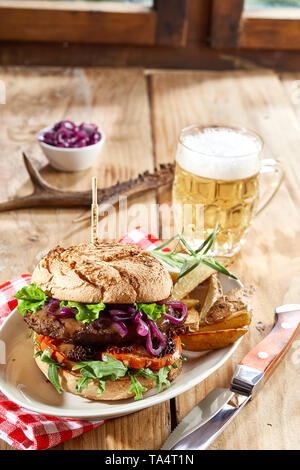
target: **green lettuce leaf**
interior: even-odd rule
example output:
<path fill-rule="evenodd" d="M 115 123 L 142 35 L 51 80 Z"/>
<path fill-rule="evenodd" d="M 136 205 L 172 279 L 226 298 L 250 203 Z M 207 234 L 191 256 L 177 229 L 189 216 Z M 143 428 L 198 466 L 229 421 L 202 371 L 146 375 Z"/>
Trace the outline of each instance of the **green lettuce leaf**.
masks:
<path fill-rule="evenodd" d="M 148 303 L 150 304 L 142 303 L 137 303 L 136 305 L 136 309 L 137 311 L 141 311 L 151 320 L 155 321 L 161 317 L 161 315 L 165 313 L 166 309 L 166 308 L 165 304 L 159 305 L 155 303 Z"/>
<path fill-rule="evenodd" d="M 75 308 L 76 308 L 78 312 L 75 317 L 76 319 L 77 320 L 83 323 L 86 323 L 94 321 L 99 318 L 100 311 L 104 310 L 106 305 L 102 302 L 95 304 L 86 304 L 77 302 L 69 301 L 63 301 L 61 302 L 60 303 L 60 308 L 64 307 Z"/>
<path fill-rule="evenodd" d="M 18 304 L 17 309 L 23 316 L 27 312 L 35 313 L 38 310 L 45 304 L 47 300 L 47 295 L 34 283 L 29 284 L 31 285 L 25 286 L 21 289 L 15 294 L 15 298 L 18 299 Z"/>

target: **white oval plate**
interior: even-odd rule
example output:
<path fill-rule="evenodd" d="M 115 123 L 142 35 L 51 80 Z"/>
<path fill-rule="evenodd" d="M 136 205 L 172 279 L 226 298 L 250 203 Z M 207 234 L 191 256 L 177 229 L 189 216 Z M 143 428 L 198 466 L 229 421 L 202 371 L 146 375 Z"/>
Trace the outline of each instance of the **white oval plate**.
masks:
<path fill-rule="evenodd" d="M 152 406 L 170 399 L 188 390 L 201 382 L 221 366 L 232 354 L 237 347 L 242 338 L 232 345 L 222 349 L 205 353 L 184 351 L 184 355 L 189 360 L 183 363 L 183 371 L 172 383 L 170 388 L 162 391 L 158 394 L 154 391 L 150 391 L 144 394 L 144 399 L 137 401 L 130 399 L 113 402 L 105 401 L 91 401 L 84 398 L 67 393 L 58 394 L 36 365 L 33 356 L 32 340 L 29 336 L 29 332 L 19 312 L 15 309 L 4 323 L 0 331 L 0 341 L 4 341 L 6 348 L 6 364 L 0 364 L 0 390 L 12 401 L 29 410 L 43 414 L 76 419 L 106 419 L 124 415 Z M 219 276 L 225 292 L 233 288 L 241 286 L 239 282 L 225 277 Z"/>

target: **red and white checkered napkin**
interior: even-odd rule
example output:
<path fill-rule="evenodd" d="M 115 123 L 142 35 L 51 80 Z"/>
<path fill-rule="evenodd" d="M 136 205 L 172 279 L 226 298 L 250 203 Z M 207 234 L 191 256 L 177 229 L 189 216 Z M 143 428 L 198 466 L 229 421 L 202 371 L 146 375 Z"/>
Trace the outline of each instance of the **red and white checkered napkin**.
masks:
<path fill-rule="evenodd" d="M 94 421 L 80 420 L 73 420 L 45 415 L 29 411 L 9 400 L 5 395 L 0 392 L 0 438 L 15 448 L 21 450 L 38 450 L 47 449 L 72 438 L 80 435 L 103 424 L 103 420 Z M 31 275 L 27 274 L 23 275 L 0 286 L 0 326 L 4 320 L 17 306 L 17 301 L 14 297 L 15 293 L 24 286 L 31 282 Z M 161 242 L 158 239 L 144 233 L 140 228 L 136 228 L 124 236 L 120 241 L 123 243 L 134 243 L 145 249 L 153 248 Z"/>

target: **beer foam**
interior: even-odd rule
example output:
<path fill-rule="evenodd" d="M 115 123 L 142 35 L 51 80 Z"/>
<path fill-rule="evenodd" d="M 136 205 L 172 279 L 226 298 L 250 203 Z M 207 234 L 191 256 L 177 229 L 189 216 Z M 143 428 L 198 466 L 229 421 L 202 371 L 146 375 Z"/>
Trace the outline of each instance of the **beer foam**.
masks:
<path fill-rule="evenodd" d="M 193 129 L 194 133 L 182 136 L 181 141 L 183 145 L 179 145 L 176 157 L 176 160 L 183 169 L 198 176 L 206 178 L 225 180 L 233 180 L 247 178 L 259 172 L 260 166 L 259 155 L 261 148 L 261 143 L 255 135 L 247 134 L 232 129 L 217 127 L 219 128 L 207 128 L 200 131 L 195 128 Z"/>

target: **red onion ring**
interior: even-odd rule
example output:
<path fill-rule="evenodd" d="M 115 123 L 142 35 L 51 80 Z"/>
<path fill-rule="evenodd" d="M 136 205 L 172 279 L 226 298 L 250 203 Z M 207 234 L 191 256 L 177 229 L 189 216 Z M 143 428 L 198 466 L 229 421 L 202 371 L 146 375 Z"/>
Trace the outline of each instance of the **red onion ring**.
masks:
<path fill-rule="evenodd" d="M 92 123 L 82 123 L 79 127 L 79 129 L 84 131 L 85 133 L 90 134 L 94 134 L 98 129 L 96 125 Z"/>
<path fill-rule="evenodd" d="M 75 315 L 70 307 L 62 307 L 62 309 L 61 310 L 57 312 L 58 307 L 59 309 L 60 304 L 60 300 L 51 298 L 46 308 L 46 313 L 56 318 L 63 318 L 74 317 Z"/>
<path fill-rule="evenodd" d="M 146 348 L 149 354 L 156 356 L 160 354 L 165 348 L 166 347 L 168 342 L 167 338 L 159 329 L 153 320 L 148 320 L 148 323 L 151 329 L 155 336 L 159 339 L 160 343 L 158 347 L 159 348 L 154 348 L 153 346 L 150 329 L 147 335 L 146 344 Z"/>
<path fill-rule="evenodd" d="M 75 314 L 72 311 L 72 309 L 68 307 L 62 307 L 61 311 L 61 315 L 68 315 L 72 316 Z"/>
<path fill-rule="evenodd" d="M 149 328 L 145 321 L 142 320 L 142 313 L 139 311 L 133 320 L 136 324 L 137 322 L 136 332 L 141 336 L 145 336 L 148 334 L 149 330 Z"/>
<path fill-rule="evenodd" d="M 113 318 L 114 320 L 118 321 L 131 320 L 136 312 L 134 310 L 134 315 L 133 313 L 129 313 L 122 310 L 116 309 L 110 309 L 109 312 Z"/>
<path fill-rule="evenodd" d="M 93 145 L 101 140 L 102 137 L 96 125 L 91 123 L 82 123 L 79 127 L 73 122 L 68 120 L 64 120 L 57 123 L 50 129 L 46 131 L 39 136 L 39 140 L 53 146 L 64 148 L 75 148 L 88 146 Z"/>
<path fill-rule="evenodd" d="M 116 321 L 112 323 L 116 328 L 118 332 L 122 338 L 127 335 L 128 331 L 128 330 L 125 324 L 121 321 Z"/>
<path fill-rule="evenodd" d="M 165 317 L 172 323 L 175 324 L 179 324 L 183 323 L 186 318 L 187 314 L 187 308 L 185 304 L 180 302 L 170 301 L 160 301 L 156 303 L 163 306 L 163 304 L 172 306 L 174 309 L 178 309 L 182 310 L 182 314 L 180 318 L 173 317 L 172 315 L 165 313 L 162 315 Z"/>
<path fill-rule="evenodd" d="M 128 306 L 127 305 L 127 309 L 128 313 L 132 313 L 130 314 L 135 315 L 136 313 L 136 311 L 134 307 Z"/>
<path fill-rule="evenodd" d="M 51 298 L 48 303 L 46 308 L 46 312 L 51 314 L 52 313 L 59 307 L 60 303 L 61 302 L 57 299 Z"/>

